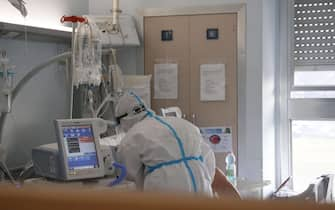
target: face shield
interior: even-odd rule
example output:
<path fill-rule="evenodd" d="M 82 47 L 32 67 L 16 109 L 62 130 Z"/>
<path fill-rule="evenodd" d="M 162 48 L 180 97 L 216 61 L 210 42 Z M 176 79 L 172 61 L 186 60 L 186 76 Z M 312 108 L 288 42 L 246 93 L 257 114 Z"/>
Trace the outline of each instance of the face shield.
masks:
<path fill-rule="evenodd" d="M 127 132 L 130 128 L 138 122 L 142 120 L 146 116 L 147 112 L 146 106 L 142 103 L 139 102 L 134 96 L 129 94 L 126 94 L 120 98 L 116 106 L 115 115 L 116 113 L 116 120 L 119 125 L 118 128 L 119 132 L 124 131 L 122 132 Z"/>

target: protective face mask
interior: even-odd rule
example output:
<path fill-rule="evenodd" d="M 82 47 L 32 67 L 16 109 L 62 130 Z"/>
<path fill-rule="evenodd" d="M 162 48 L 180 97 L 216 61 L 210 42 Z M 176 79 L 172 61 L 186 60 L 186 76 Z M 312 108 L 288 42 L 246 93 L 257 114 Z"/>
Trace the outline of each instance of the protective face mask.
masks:
<path fill-rule="evenodd" d="M 141 112 L 141 113 L 134 115 L 125 117 L 120 120 L 120 124 L 122 129 L 126 132 L 138 122 L 142 120 L 146 115 L 148 113 L 144 112 Z"/>

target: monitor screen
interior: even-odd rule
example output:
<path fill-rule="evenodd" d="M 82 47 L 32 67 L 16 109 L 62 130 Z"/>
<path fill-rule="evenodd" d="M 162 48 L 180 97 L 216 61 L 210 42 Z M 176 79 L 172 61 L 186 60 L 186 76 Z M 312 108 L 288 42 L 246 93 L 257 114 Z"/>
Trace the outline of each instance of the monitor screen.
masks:
<path fill-rule="evenodd" d="M 98 158 L 92 126 L 90 125 L 82 125 L 78 126 L 62 126 L 63 138 L 66 151 L 66 156 L 69 170 L 76 170 L 94 168 L 99 168 L 99 163 Z"/>

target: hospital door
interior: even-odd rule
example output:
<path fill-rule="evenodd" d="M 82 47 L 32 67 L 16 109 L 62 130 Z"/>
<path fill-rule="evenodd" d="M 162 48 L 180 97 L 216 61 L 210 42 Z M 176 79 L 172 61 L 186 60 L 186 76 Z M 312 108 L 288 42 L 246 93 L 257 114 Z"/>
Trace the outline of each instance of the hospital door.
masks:
<path fill-rule="evenodd" d="M 152 109 L 158 113 L 162 107 L 179 106 L 184 114 L 185 118 L 200 127 L 226 127 L 231 128 L 234 154 L 237 156 L 237 32 L 236 28 L 237 24 L 237 15 L 233 13 L 227 14 L 178 16 L 152 17 L 145 17 L 144 22 L 145 52 L 145 74 L 153 74 L 152 87 Z M 225 167 L 225 159 L 226 153 L 216 152 L 217 166 L 221 168 Z M 217 79 L 210 73 L 215 73 L 215 69 L 220 69 Z M 164 88 L 171 92 L 164 95 Z M 211 89 L 216 93 L 211 95 Z M 177 83 L 173 82 L 177 76 Z M 166 74 L 165 70 L 171 72 Z"/>

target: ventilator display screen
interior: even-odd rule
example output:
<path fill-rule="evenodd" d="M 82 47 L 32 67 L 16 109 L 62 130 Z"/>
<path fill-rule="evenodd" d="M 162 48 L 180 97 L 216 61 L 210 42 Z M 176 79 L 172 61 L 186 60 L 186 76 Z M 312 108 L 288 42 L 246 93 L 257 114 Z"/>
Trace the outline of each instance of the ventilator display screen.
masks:
<path fill-rule="evenodd" d="M 65 146 L 68 166 L 69 170 L 87 169 L 92 168 L 99 168 L 99 164 L 93 132 L 91 125 L 81 125 L 79 126 L 63 126 L 62 128 L 64 144 Z"/>

